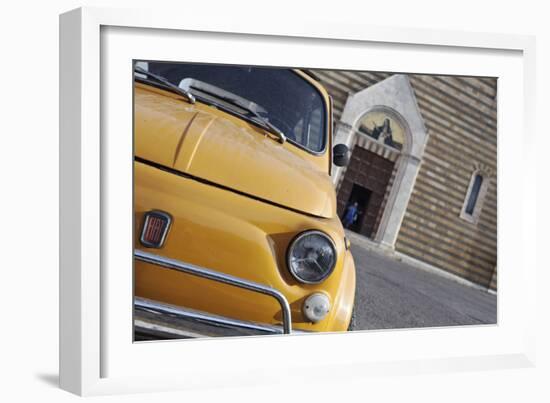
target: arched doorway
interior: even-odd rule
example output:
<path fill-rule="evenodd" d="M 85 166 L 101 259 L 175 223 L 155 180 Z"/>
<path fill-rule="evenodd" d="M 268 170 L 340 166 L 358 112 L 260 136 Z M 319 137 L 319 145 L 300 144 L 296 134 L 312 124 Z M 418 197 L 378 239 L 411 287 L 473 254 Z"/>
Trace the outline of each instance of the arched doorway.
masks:
<path fill-rule="evenodd" d="M 356 199 L 364 203 L 360 220 L 353 229 L 386 247 L 393 249 L 418 171 L 427 139 L 427 133 L 411 87 L 407 75 L 395 75 L 349 97 L 337 129 L 335 143 L 344 143 L 353 151 L 348 167 L 333 169 L 333 180 L 338 191 L 339 213 L 343 213 L 347 205 Z"/>
<path fill-rule="evenodd" d="M 357 212 L 356 219 L 348 228 L 369 238 L 374 239 L 377 233 L 395 173 L 396 162 L 405 145 L 405 129 L 401 120 L 395 113 L 384 108 L 377 107 L 363 115 L 359 120 L 356 126 L 356 134 L 349 165 L 346 170 L 338 191 L 338 212 L 342 218 L 348 206 L 357 205 Z M 348 224 L 344 219 L 344 225 Z"/>

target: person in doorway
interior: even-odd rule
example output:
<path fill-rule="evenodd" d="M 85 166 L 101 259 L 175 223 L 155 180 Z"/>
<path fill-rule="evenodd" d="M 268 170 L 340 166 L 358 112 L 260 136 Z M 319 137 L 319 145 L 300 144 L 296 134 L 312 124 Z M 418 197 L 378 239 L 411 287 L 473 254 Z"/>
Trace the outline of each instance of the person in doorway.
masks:
<path fill-rule="evenodd" d="M 348 204 L 348 205 L 345 210 L 344 216 L 342 221 L 344 226 L 346 229 L 350 226 L 357 220 L 358 212 L 358 204 L 359 203 L 355 202 L 352 204 Z"/>

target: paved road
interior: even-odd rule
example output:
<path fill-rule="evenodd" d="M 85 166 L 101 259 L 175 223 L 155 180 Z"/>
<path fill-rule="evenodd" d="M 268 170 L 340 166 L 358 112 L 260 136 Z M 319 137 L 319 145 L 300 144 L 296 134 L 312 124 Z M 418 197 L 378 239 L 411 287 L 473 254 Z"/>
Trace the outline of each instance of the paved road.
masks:
<path fill-rule="evenodd" d="M 356 313 L 357 330 L 376 329 L 428 327 L 475 324 L 495 324 L 497 315 L 497 300 L 496 296 L 430 272 L 416 268 L 404 263 L 396 261 L 378 252 L 373 251 L 352 242 L 352 252 L 355 260 L 357 272 Z"/>

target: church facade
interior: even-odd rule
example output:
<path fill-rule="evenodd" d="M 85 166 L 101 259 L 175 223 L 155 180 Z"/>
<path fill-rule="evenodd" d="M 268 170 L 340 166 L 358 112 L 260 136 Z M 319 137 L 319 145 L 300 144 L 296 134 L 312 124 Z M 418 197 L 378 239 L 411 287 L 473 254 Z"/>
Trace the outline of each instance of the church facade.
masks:
<path fill-rule="evenodd" d="M 332 96 L 335 122 L 335 143 L 346 143 L 352 152 L 347 167 L 333 169 L 333 181 L 337 190 L 338 212 L 342 216 L 349 205 L 356 204 L 357 212 L 348 229 L 364 236 L 378 247 L 449 272 L 488 289 L 497 290 L 497 182 L 496 178 L 497 156 L 497 78 L 447 76 L 323 70 L 314 70 L 316 74 Z"/>

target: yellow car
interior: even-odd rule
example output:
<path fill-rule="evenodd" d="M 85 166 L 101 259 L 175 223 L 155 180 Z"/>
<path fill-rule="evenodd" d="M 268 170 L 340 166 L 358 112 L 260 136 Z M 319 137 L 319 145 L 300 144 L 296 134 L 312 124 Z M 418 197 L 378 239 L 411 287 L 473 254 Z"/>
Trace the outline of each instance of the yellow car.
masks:
<path fill-rule="evenodd" d="M 312 74 L 306 70 L 156 62 L 136 62 L 134 72 L 134 120 L 135 310 L 171 319 L 173 323 L 186 323 L 195 335 L 260 334 L 287 333 L 295 331 L 347 331 L 352 324 L 356 277 L 354 262 L 336 208 L 335 190 L 330 177 L 332 164 L 345 165 L 350 155 L 345 145 L 332 146 L 332 108 L 329 94 Z"/>

